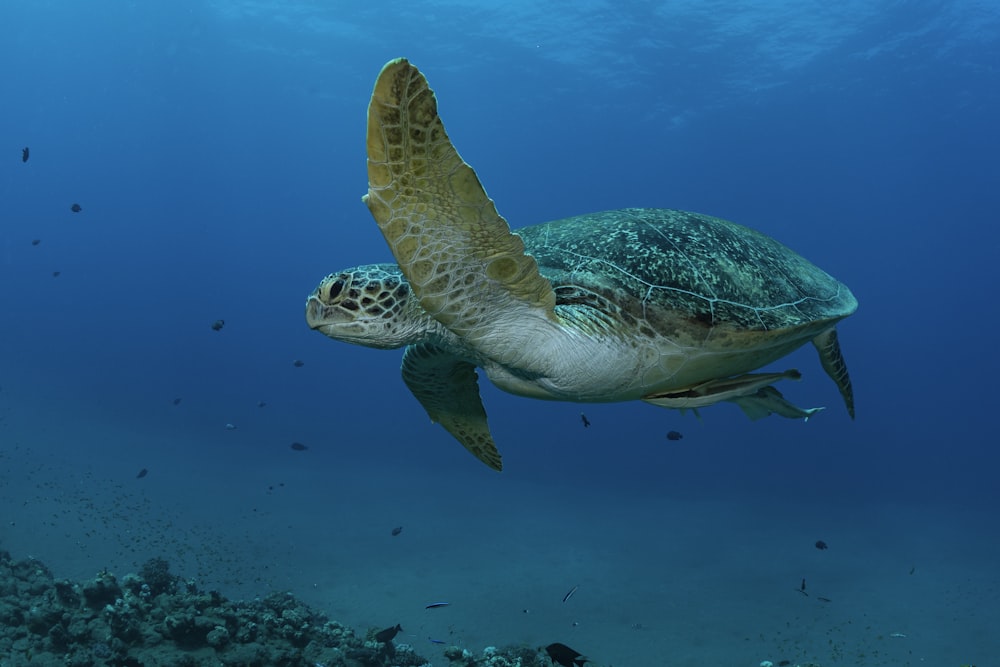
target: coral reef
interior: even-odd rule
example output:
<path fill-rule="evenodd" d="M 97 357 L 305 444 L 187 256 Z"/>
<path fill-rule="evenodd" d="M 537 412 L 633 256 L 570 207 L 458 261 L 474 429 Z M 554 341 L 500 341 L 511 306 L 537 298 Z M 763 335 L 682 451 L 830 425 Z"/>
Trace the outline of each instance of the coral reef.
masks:
<path fill-rule="evenodd" d="M 0 551 L 0 667 L 29 664 L 74 667 L 105 665 L 112 667 L 199 667 L 203 665 L 241 667 L 429 667 L 431 663 L 406 644 L 380 643 L 373 638 L 378 630 L 372 627 L 362 639 L 353 630 L 312 610 L 289 594 L 277 593 L 248 602 L 228 600 L 215 591 L 201 592 L 194 583 L 170 574 L 167 561 L 156 557 L 140 567 L 140 572 L 119 578 L 104 570 L 86 582 L 57 581 L 42 563 L 33 559 L 14 561 L 6 551 Z M 488 646 L 479 656 L 459 647 L 447 647 L 445 654 L 451 665 L 462 667 L 539 667 L 550 664 L 537 650 L 515 647 L 500 650 Z"/>

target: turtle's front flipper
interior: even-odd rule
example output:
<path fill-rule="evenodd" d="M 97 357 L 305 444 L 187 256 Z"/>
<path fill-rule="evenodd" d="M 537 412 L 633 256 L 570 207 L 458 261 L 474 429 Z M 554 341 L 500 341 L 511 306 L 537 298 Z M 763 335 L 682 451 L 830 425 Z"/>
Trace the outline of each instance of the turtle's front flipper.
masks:
<path fill-rule="evenodd" d="M 839 345 L 836 329 L 832 327 L 811 340 L 818 351 L 822 367 L 836 384 L 844 401 L 850 417 L 854 420 L 855 414 L 853 391 L 845 360 Z"/>
<path fill-rule="evenodd" d="M 447 134 L 438 113 L 436 99 L 424 76 L 404 58 L 388 62 L 376 81 L 368 111 L 367 144 L 369 188 L 365 200 L 400 267 L 420 301 L 422 309 L 483 354 L 497 360 L 526 347 L 530 328 L 524 325 L 527 321 L 557 322 L 554 292 L 550 283 L 541 276 L 535 259 L 526 253 L 522 238 L 512 233 L 483 188 L 474 170 L 462 160 Z"/>
<path fill-rule="evenodd" d="M 478 380 L 474 365 L 456 357 L 430 344 L 407 346 L 402 363 L 402 377 L 411 391 L 425 409 L 433 422 L 439 423 L 473 454 L 491 468 L 498 471 L 502 471 L 502 461 L 491 435 L 479 393 Z"/>

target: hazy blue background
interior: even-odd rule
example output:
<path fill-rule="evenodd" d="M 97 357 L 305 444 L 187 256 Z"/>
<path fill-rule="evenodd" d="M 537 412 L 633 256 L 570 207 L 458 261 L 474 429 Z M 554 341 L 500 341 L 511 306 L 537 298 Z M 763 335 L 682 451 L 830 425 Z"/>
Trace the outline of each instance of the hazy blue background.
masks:
<path fill-rule="evenodd" d="M 467 546 L 516 540 L 522 527 L 552 515 L 530 544 L 558 553 L 583 539 L 614 540 L 574 508 L 632 500 L 608 525 L 670 544 L 680 528 L 629 507 L 721 507 L 718 514 L 684 514 L 706 535 L 698 553 L 724 553 L 750 537 L 733 537 L 733 526 L 760 526 L 813 560 L 812 541 L 857 524 L 862 564 L 901 539 L 949 549 L 937 562 L 971 590 L 994 592 L 958 605 L 995 628 L 997 574 L 979 582 L 957 554 L 987 563 L 1000 559 L 996 436 L 1000 178 L 1000 6 L 995 2 L 533 2 L 68 2 L 12 0 L 0 5 L 0 489 L 0 547 L 38 556 L 69 577 L 111 564 L 123 570 L 161 551 L 178 564 L 212 540 L 262 582 L 308 595 L 301 583 L 318 574 L 295 558 L 335 540 L 362 573 L 397 523 L 418 534 L 409 512 Z M 579 406 L 519 400 L 483 386 L 484 399 L 507 469 L 499 476 L 487 470 L 427 418 L 399 379 L 399 353 L 349 347 L 307 330 L 303 300 L 323 275 L 347 266 L 392 259 L 359 197 L 366 191 L 364 137 L 367 96 L 384 61 L 403 54 L 427 74 L 451 137 L 513 227 L 625 205 L 681 208 L 728 218 L 776 237 L 853 288 L 861 307 L 839 330 L 856 391 L 857 420 L 851 423 L 810 347 L 777 365 L 802 369 L 804 381 L 780 388 L 795 404 L 830 408 L 805 424 L 776 417 L 752 424 L 731 404 L 702 410 L 702 420 L 641 404 L 584 406 L 593 427 L 582 429 Z M 1000 649 L 996 639 L 943 636 L 936 656 L 966 663 Z M 587 641 L 547 630 L 537 638 L 494 633 L 499 622 L 484 624 L 485 643 Z M 158 536 L 125 552 L 107 546 L 156 516 Z M 624 573 L 649 546 L 640 540 L 605 567 Z M 577 647 L 601 662 L 622 663 L 612 636 L 606 645 Z M 782 508 L 825 507 L 798 515 L 800 535 L 783 534 Z M 71 517 L 56 525 L 30 512 L 29 499 Z M 395 615 L 357 618 L 329 603 L 349 624 L 388 625 Z M 726 575 L 743 580 L 754 560 L 733 559 Z M 608 592 L 621 605 L 651 583 Z M 253 594 L 254 582 L 230 583 L 224 593 Z M 571 586 L 552 566 L 554 598 Z M 509 572 L 500 568 L 469 575 L 502 582 Z M 379 598 L 362 588 L 355 593 L 376 609 Z M 254 523 L 269 502 L 273 525 Z M 799 655 L 820 660 L 804 637 Z M 272 579 L 284 565 L 299 574 Z M 805 572 L 790 567 L 790 586 Z"/>

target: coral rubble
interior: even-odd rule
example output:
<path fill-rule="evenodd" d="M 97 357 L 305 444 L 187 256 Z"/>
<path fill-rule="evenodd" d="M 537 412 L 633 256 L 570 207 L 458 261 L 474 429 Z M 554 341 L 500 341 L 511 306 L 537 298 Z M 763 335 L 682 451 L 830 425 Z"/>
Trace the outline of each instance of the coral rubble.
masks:
<path fill-rule="evenodd" d="M 249 602 L 228 600 L 215 591 L 203 592 L 193 583 L 171 574 L 166 561 L 154 557 L 140 568 L 140 572 L 119 578 L 104 570 L 86 582 L 57 581 L 45 565 L 34 559 L 14 561 L 8 552 L 0 551 L 0 666 L 28 664 L 79 667 L 104 664 L 110 667 L 199 667 L 203 665 L 241 667 L 429 667 L 431 663 L 405 644 L 380 643 L 374 639 L 377 629 L 371 628 L 365 637 L 358 637 L 353 630 L 312 610 L 288 593 L 275 593 Z M 478 656 L 459 647 L 448 647 L 445 654 L 451 664 L 463 667 L 538 667 L 547 663 L 536 650 L 515 647 L 499 650 L 489 647 Z"/>

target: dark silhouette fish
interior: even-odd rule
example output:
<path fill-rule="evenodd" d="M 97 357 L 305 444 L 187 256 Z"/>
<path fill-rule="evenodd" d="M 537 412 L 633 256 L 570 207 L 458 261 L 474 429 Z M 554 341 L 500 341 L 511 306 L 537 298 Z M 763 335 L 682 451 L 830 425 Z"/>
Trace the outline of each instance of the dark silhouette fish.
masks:
<path fill-rule="evenodd" d="M 214 321 L 211 326 L 212 330 L 216 331 L 220 331 L 224 327 L 225 323 L 223 319 L 219 319 Z"/>
<path fill-rule="evenodd" d="M 682 440 L 683 436 L 680 432 L 671 430 L 667 433 L 666 438 L 672 441 L 677 441 Z"/>
<path fill-rule="evenodd" d="M 392 537 L 393 536 L 397 536 L 402 532 L 403 528 L 402 526 L 398 526 L 394 528 L 393 528 L 391 532 Z"/>
<path fill-rule="evenodd" d="M 304 366 L 304 362 L 300 360 L 297 359 L 293 361 L 293 366 L 298 368 Z"/>
<path fill-rule="evenodd" d="M 815 544 L 815 547 L 820 550 L 824 550 L 828 549 L 828 545 L 822 540 L 818 540 Z"/>
<path fill-rule="evenodd" d="M 142 468 L 135 477 L 138 479 L 144 478 L 148 474 L 148 470 L 146 468 Z"/>
<path fill-rule="evenodd" d="M 74 203 L 71 207 L 71 211 L 75 213 L 81 212 L 82 208 L 78 203 Z"/>
<path fill-rule="evenodd" d="M 29 147 L 24 147 L 22 150 L 22 162 L 27 162 L 29 158 L 30 154 L 30 152 Z"/>
<path fill-rule="evenodd" d="M 31 243 L 34 246 L 36 246 L 40 244 L 41 240 L 39 239 L 33 239 Z"/>
<path fill-rule="evenodd" d="M 297 442 L 293 442 L 290 446 L 292 450 L 299 451 L 304 451 L 308 449 L 307 445 Z"/>
<path fill-rule="evenodd" d="M 581 413 L 581 419 L 584 427 L 587 428 L 591 425 L 590 421 L 588 419 L 585 414 Z"/>
<path fill-rule="evenodd" d="M 583 667 L 586 663 L 591 661 L 578 652 L 561 643 L 553 643 L 544 648 L 553 662 L 564 667 Z"/>
<path fill-rule="evenodd" d="M 173 398 L 172 404 L 175 406 L 179 405 L 182 401 L 182 398 L 175 398 L 174 400 Z"/>
<path fill-rule="evenodd" d="M 376 633 L 374 637 L 377 642 L 384 643 L 390 642 L 402 629 L 400 624 L 396 624 L 395 626 L 387 628 Z"/>

